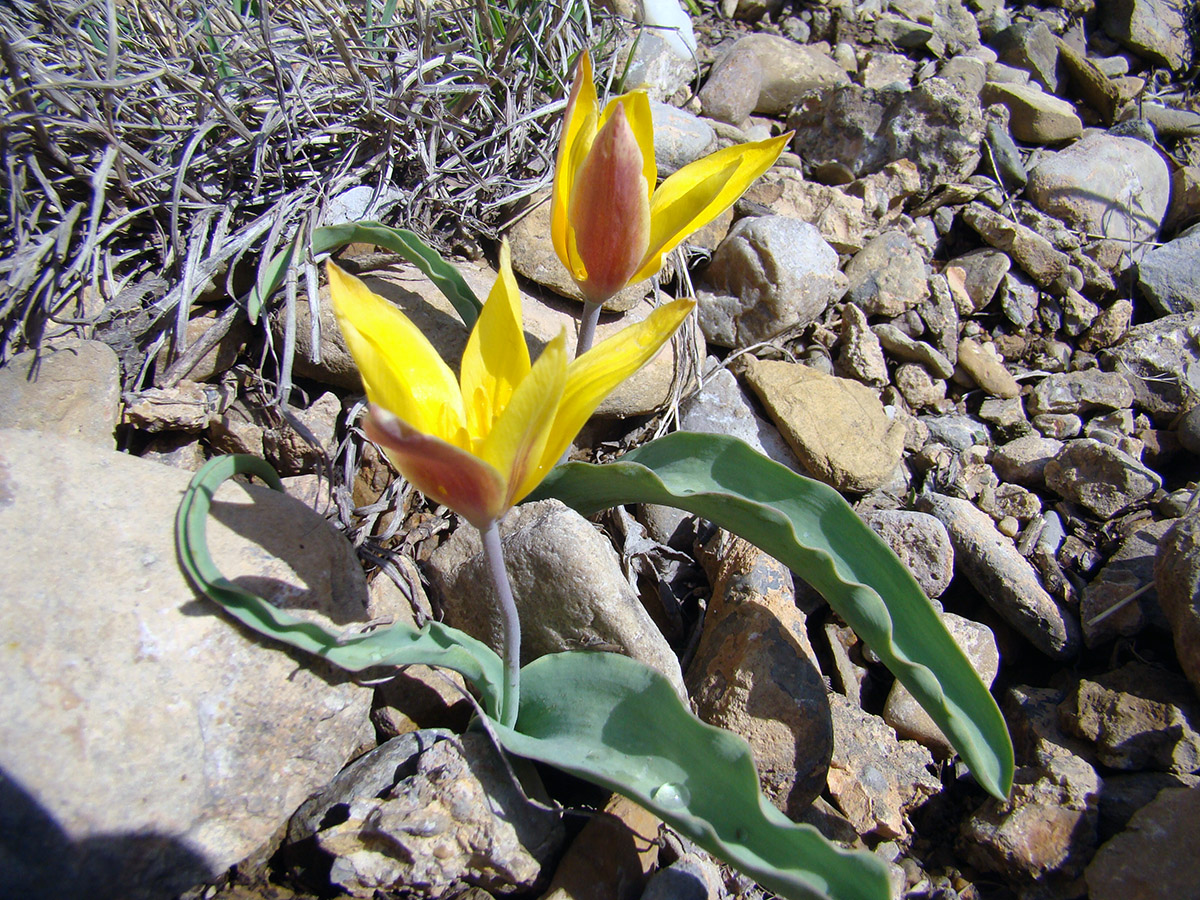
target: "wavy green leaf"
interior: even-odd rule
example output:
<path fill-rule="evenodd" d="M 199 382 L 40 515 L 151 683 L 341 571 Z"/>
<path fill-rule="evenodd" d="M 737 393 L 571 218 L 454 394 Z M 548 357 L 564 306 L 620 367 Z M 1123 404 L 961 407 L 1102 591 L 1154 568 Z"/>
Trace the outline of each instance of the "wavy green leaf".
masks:
<path fill-rule="evenodd" d="M 352 243 L 367 243 L 395 252 L 422 271 L 452 304 L 469 330 L 473 326 L 482 305 L 459 271 L 413 232 L 372 222 L 361 222 L 316 228 L 312 233 L 311 251 L 314 255 L 333 250 Z M 247 302 L 247 313 L 252 323 L 256 322 L 266 301 L 281 285 L 300 248 L 298 239 L 275 255 L 265 267 Z"/>
<path fill-rule="evenodd" d="M 358 672 L 372 667 L 417 664 L 441 666 L 460 673 L 480 690 L 483 708 L 491 715 L 498 712 L 503 680 L 503 664 L 499 657 L 486 645 L 464 633 L 432 621 L 418 630 L 401 622 L 363 634 L 340 634 L 281 610 L 224 578 L 208 553 L 206 523 L 213 496 L 221 483 L 235 475 L 256 475 L 277 491 L 284 489 L 272 466 L 254 456 L 237 455 L 214 458 L 195 475 L 184 495 L 176 517 L 176 544 L 181 566 L 199 591 L 225 608 L 227 612 L 255 631 L 323 658 L 346 670 Z"/>
<path fill-rule="evenodd" d="M 530 499 L 555 497 L 585 515 L 624 503 L 654 503 L 676 507 L 699 515 L 760 546 L 817 589 L 922 705 L 965 761 L 980 784 L 993 795 L 1004 799 L 1012 788 L 1013 750 L 1010 736 L 994 700 L 914 579 L 885 543 L 859 519 L 840 495 L 825 484 L 800 476 L 729 436 L 678 432 L 653 441 L 606 465 L 571 463 L 555 468 Z"/>
<path fill-rule="evenodd" d="M 544 762 L 628 796 L 707 850 L 754 878 L 763 887 L 790 900 L 826 897 L 836 900 L 885 900 L 890 896 L 886 868 L 873 854 L 844 851 L 824 839 L 813 827 L 791 822 L 762 796 L 748 744 L 738 736 L 700 721 L 686 709 L 666 678 L 639 662 L 616 654 L 578 651 L 542 657 L 523 668 L 521 707 L 515 730 L 491 723 L 503 745 L 515 754 Z"/>

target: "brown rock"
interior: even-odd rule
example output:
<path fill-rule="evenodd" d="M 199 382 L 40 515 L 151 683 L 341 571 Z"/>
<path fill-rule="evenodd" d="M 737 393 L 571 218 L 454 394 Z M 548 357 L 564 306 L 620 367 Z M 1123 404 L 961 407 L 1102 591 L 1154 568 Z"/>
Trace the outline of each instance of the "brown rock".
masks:
<path fill-rule="evenodd" d="M 836 805 L 854 825 L 859 834 L 874 833 L 886 839 L 899 839 L 909 834 L 905 815 L 940 790 L 940 783 L 926 771 L 933 761 L 928 750 L 914 741 L 899 740 L 893 730 L 883 720 L 852 705 L 845 697 L 835 693 L 830 695 L 834 728 L 834 751 L 828 776 L 828 789 Z"/>
<path fill-rule="evenodd" d="M 1166 789 L 1133 816 L 1125 830 L 1100 848 L 1085 873 L 1090 900 L 1160 900 L 1164 898 L 1193 896 L 1200 881 L 1200 830 L 1195 826 L 1200 814 L 1200 788 Z"/>
<path fill-rule="evenodd" d="M 805 630 L 805 616 L 796 607 L 790 570 L 757 547 L 721 531 L 700 556 L 714 588 L 700 642 L 685 681 L 700 719 L 740 735 L 749 741 L 764 792 L 776 806 L 793 818 L 799 816 L 823 789 L 834 739 L 826 690 Z"/>
<path fill-rule="evenodd" d="M 613 794 L 604 810 L 605 815 L 590 818 L 559 864 L 550 887 L 542 900 L 637 900 L 657 862 L 660 821 L 655 816 L 621 795 Z"/>

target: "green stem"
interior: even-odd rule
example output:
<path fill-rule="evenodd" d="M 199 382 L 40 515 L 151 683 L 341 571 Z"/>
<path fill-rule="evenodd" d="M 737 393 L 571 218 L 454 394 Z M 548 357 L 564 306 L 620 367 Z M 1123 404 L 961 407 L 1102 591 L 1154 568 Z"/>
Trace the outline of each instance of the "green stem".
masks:
<path fill-rule="evenodd" d="M 510 728 L 515 727 L 519 705 L 520 653 L 521 634 L 519 617 L 508 576 L 505 568 L 498 525 L 494 520 L 486 529 L 480 529 L 485 558 L 495 587 L 500 607 L 503 629 L 503 644 L 504 680 L 501 699 L 500 719 L 503 726 Z"/>
<path fill-rule="evenodd" d="M 593 343 L 596 327 L 602 306 L 600 303 L 585 302 L 580 327 L 575 356 L 577 358 L 590 349 Z"/>

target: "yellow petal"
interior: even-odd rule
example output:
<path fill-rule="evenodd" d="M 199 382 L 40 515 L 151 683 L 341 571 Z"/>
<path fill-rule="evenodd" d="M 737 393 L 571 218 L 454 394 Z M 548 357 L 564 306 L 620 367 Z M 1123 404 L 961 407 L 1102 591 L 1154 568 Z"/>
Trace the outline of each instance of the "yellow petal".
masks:
<path fill-rule="evenodd" d="M 334 312 L 348 348 L 358 367 L 369 399 L 420 430 L 453 441 L 463 424 L 461 392 L 454 374 L 418 328 L 394 305 L 373 292 L 358 278 L 345 272 L 331 262 L 326 265 Z"/>
<path fill-rule="evenodd" d="M 551 236 L 557 254 L 565 266 L 574 273 L 577 267 L 569 254 L 568 227 L 568 208 L 577 170 L 586 156 L 596 132 L 597 102 L 589 53 L 585 49 L 581 54 L 565 112 L 556 162 L 552 199 Z"/>
<path fill-rule="evenodd" d="M 466 450 L 417 429 L 378 406 L 372 405 L 364 422 L 364 429 L 368 437 L 383 448 L 396 467 L 415 487 L 432 500 L 450 507 L 477 527 L 484 529 L 497 520 L 507 511 L 506 501 L 507 487 L 505 480 L 495 468 Z"/>
<path fill-rule="evenodd" d="M 669 176 L 653 195 L 651 202 L 651 233 L 646 258 L 631 280 L 636 282 L 654 275 L 661 267 L 663 257 L 688 236 L 706 225 L 735 203 L 750 185 L 772 166 L 791 138 L 789 133 L 769 140 L 726 148 L 688 165 Z"/>
<path fill-rule="evenodd" d="M 522 326 L 520 294 L 511 267 L 509 244 L 505 240 L 500 247 L 500 272 L 468 340 L 462 359 L 460 370 L 461 391 L 467 430 L 475 438 L 487 437 L 496 417 L 506 406 L 515 388 L 530 371 L 530 360 Z"/>
<path fill-rule="evenodd" d="M 568 219 L 576 241 L 576 249 L 586 270 L 586 279 L 579 282 L 588 301 L 600 303 L 621 290 L 642 262 L 650 233 L 650 207 L 640 147 L 625 115 L 623 106 L 618 103 L 614 113 L 597 134 L 589 154 L 577 173 Z"/>
<path fill-rule="evenodd" d="M 657 167 L 654 147 L 653 124 L 650 103 L 645 91 L 638 90 L 619 96 L 608 103 L 599 122 L 599 127 L 603 128 L 617 106 L 622 107 L 639 147 L 643 165 L 643 175 L 646 179 L 649 199 L 657 183 Z"/>
<path fill-rule="evenodd" d="M 567 364 L 564 333 L 559 334 L 545 348 L 525 379 L 520 383 L 487 439 L 478 449 L 480 457 L 500 472 L 507 482 L 506 509 L 527 495 L 545 476 L 545 470 L 539 468 L 566 383 Z"/>
<path fill-rule="evenodd" d="M 567 382 L 557 416 L 543 454 L 541 468 L 546 472 L 561 458 L 574 438 L 603 399 L 653 357 L 678 328 L 696 304 L 692 299 L 679 299 L 655 309 L 645 320 L 627 327 L 575 359 L 567 368 Z"/>

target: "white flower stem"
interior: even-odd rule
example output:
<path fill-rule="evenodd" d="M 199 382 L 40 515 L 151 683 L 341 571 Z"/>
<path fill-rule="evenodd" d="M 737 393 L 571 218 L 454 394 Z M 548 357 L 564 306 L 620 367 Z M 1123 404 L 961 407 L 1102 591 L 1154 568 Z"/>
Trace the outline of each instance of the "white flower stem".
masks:
<path fill-rule="evenodd" d="M 519 682 L 521 633 L 519 617 L 504 562 L 498 525 L 494 520 L 486 529 L 480 529 L 485 558 L 495 587 L 500 607 L 503 631 L 503 648 L 504 676 L 500 707 L 500 720 L 502 725 L 511 728 L 515 727 L 519 705 Z"/>
<path fill-rule="evenodd" d="M 577 358 L 590 349 L 593 343 L 596 327 L 603 304 L 585 302 L 583 314 L 581 318 L 580 327 L 575 356 Z"/>

